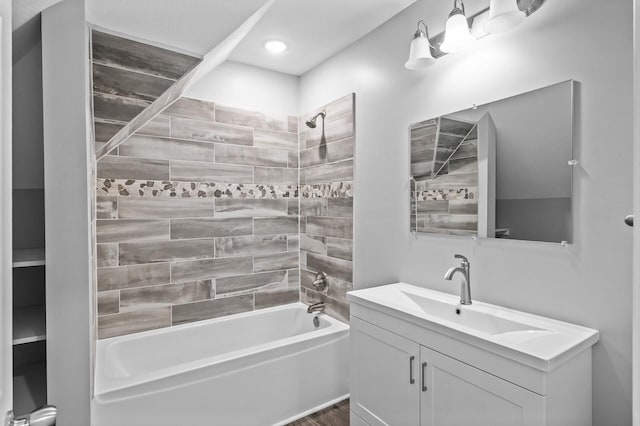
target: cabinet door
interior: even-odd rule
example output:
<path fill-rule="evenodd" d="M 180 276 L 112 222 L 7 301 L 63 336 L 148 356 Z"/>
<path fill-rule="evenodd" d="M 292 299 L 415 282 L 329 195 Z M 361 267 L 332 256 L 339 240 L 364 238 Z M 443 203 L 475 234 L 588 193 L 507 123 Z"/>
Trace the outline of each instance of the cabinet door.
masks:
<path fill-rule="evenodd" d="M 419 387 L 419 345 L 416 343 L 356 318 L 351 318 L 351 410 L 370 425 L 413 426 L 419 425 L 420 396 Z"/>
<path fill-rule="evenodd" d="M 422 395 L 421 402 L 421 426 L 531 426 L 544 425 L 544 397 L 478 369 L 435 351 L 422 347 L 421 351 L 420 378 Z"/>

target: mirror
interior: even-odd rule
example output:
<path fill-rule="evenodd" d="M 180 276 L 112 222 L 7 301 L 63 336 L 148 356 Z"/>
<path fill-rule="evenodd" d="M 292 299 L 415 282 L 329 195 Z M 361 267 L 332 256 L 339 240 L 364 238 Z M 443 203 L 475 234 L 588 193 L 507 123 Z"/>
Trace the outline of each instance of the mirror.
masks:
<path fill-rule="evenodd" d="M 567 81 L 540 89 L 420 122 L 410 126 L 411 172 L 411 228 L 413 232 L 550 242 L 572 242 L 573 104 L 574 81 Z"/>

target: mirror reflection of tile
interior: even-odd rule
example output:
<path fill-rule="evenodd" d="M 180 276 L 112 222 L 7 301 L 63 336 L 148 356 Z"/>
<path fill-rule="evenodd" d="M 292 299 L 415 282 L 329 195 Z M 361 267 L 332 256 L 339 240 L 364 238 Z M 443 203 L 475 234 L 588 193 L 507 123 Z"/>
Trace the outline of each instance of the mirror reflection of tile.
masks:
<path fill-rule="evenodd" d="M 529 92 L 410 125 L 411 181 L 410 215 L 412 231 L 435 234 L 458 235 L 551 242 L 571 242 L 572 228 L 571 216 L 573 173 L 567 162 L 573 158 L 573 91 L 575 82 L 567 81 Z"/>

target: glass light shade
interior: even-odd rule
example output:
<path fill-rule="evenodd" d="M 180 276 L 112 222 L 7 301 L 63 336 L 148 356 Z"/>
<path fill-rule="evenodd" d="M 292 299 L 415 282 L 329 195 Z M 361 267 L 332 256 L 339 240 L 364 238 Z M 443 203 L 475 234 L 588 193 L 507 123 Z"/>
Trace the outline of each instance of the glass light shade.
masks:
<path fill-rule="evenodd" d="M 519 9 L 516 0 L 491 0 L 489 18 L 484 27 L 485 32 L 494 34 L 506 31 L 522 23 L 526 16 L 524 12 Z"/>
<path fill-rule="evenodd" d="M 446 23 L 445 32 L 445 37 L 443 42 L 440 46 L 441 51 L 448 53 L 452 53 L 461 51 L 469 47 L 475 40 L 470 32 L 467 20 L 462 12 L 455 12 L 455 8 Z"/>
<path fill-rule="evenodd" d="M 436 62 L 431 53 L 429 42 L 425 35 L 421 32 L 420 35 L 415 37 L 411 42 L 409 58 L 405 63 L 405 67 L 412 70 L 425 68 Z"/>

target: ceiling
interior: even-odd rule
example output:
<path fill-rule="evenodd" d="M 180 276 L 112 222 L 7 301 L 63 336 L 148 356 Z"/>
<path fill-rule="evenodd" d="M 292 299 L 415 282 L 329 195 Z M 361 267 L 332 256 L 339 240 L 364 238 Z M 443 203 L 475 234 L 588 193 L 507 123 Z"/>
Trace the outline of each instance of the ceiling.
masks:
<path fill-rule="evenodd" d="M 300 75 L 313 68 L 334 54 L 362 37 L 417 0 L 277 0 L 271 9 L 234 51 L 229 59 L 240 62 L 294 75 Z M 86 0 L 87 20 L 95 25 L 140 39 L 175 48 L 181 51 L 203 55 L 222 41 L 264 4 L 265 0 Z M 28 22 L 41 11 L 61 0 L 13 0 L 13 25 L 14 31 Z M 264 49 L 264 43 L 272 38 L 284 41 L 290 47 L 281 55 L 274 55 Z"/>

